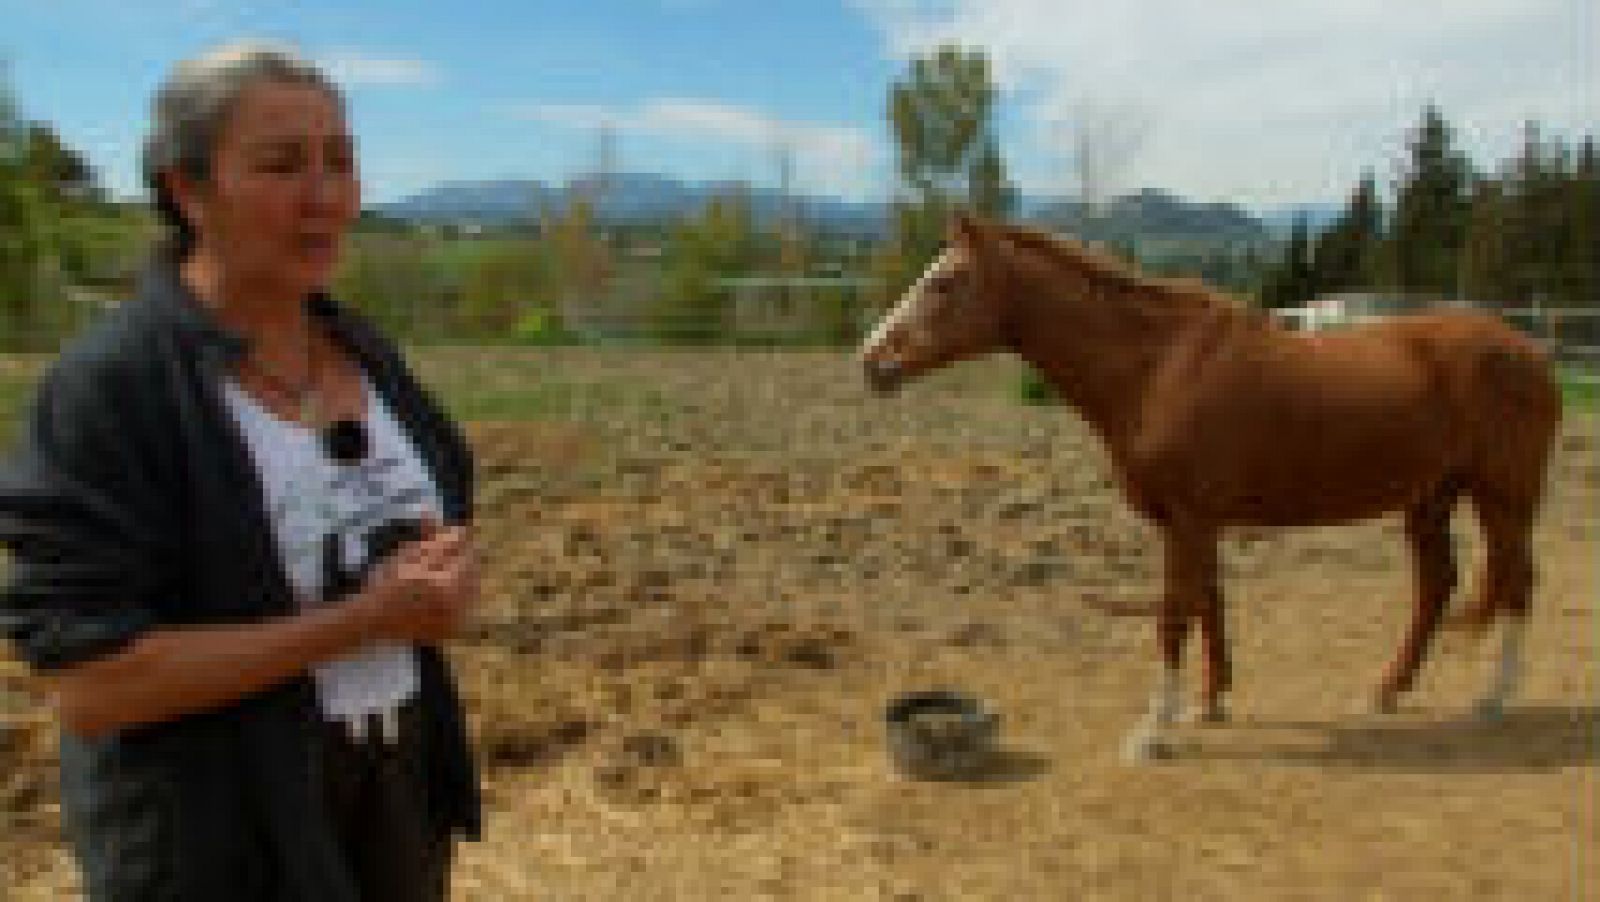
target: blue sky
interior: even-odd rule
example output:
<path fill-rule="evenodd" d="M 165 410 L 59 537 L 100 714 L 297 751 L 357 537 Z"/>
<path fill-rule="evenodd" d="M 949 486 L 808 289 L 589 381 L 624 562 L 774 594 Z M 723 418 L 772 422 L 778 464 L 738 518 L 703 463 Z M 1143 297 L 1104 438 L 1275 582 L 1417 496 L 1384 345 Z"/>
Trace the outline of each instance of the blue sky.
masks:
<path fill-rule="evenodd" d="M 1523 121 L 1536 118 L 1561 135 L 1597 134 L 1596 16 L 1592 0 L 1122 0 L 522 0 L 362 2 L 355 0 L 0 0 L 0 53 L 26 115 L 51 122 L 102 171 L 116 194 L 137 193 L 136 160 L 149 97 L 172 62 L 230 38 L 259 37 L 290 42 L 328 67 L 349 93 L 368 201 L 393 200 L 440 180 L 527 177 L 558 181 L 593 164 L 602 122 L 612 130 L 619 166 L 695 178 L 743 178 L 775 184 L 781 147 L 792 159 L 798 189 L 861 198 L 883 197 L 891 187 L 893 149 L 882 115 L 886 90 L 911 55 L 951 38 L 990 50 L 1002 92 L 1002 148 L 1017 179 L 1029 193 L 1070 193 L 1080 186 L 1075 147 L 1099 159 L 1097 189 L 1112 194 L 1147 186 L 1254 207 L 1339 200 L 1366 166 L 1390 176 L 1423 102 L 1436 99 L 1481 162 L 1511 153 Z"/>

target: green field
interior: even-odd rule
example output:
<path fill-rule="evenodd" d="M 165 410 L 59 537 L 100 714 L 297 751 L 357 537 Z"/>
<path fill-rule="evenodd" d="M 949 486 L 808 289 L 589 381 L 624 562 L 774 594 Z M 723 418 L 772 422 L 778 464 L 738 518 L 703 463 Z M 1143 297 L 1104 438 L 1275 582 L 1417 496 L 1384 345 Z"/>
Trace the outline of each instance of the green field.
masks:
<path fill-rule="evenodd" d="M 626 410 L 658 419 L 666 416 L 668 405 L 659 392 L 649 387 L 647 379 L 633 376 L 592 381 L 573 381 L 537 365 L 502 366 L 503 356 L 490 349 L 444 348 L 413 353 L 413 360 L 426 384 L 435 392 L 452 416 L 462 421 L 564 421 L 587 422 L 605 418 L 608 411 Z M 0 355 L 0 446 L 10 441 L 44 359 L 38 356 Z"/>
<path fill-rule="evenodd" d="M 1563 398 L 1569 408 L 1592 409 L 1600 398 L 1600 375 L 1590 371 L 1580 371 L 1575 368 L 1569 368 L 1563 372 L 1561 383 Z"/>
<path fill-rule="evenodd" d="M 606 418 L 608 411 L 626 410 L 662 421 L 669 417 L 675 405 L 651 384 L 647 374 L 632 372 L 582 382 L 565 376 L 555 366 L 497 366 L 506 361 L 500 352 L 459 348 L 421 350 L 412 356 L 424 381 L 436 391 L 447 409 L 460 420 L 595 422 Z M 9 442 L 38 372 L 47 357 L 11 355 L 0 357 L 0 444 Z M 1570 410 L 1592 411 L 1600 400 L 1600 382 L 1569 371 L 1562 380 L 1562 393 Z M 597 355 L 618 355 L 627 351 L 595 351 Z M 1031 400 L 1024 391 L 1014 395 L 1020 402 Z M 510 352 L 524 360 L 539 360 L 537 352 L 525 357 Z"/>

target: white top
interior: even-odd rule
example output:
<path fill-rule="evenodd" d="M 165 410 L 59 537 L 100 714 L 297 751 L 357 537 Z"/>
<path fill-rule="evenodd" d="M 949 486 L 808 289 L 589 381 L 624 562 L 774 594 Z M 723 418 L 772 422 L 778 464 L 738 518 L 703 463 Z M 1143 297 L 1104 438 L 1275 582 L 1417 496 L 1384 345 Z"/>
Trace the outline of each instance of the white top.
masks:
<path fill-rule="evenodd" d="M 302 607 L 323 602 L 323 544 L 330 533 L 338 536 L 342 571 L 349 574 L 363 569 L 368 557 L 366 538 L 375 527 L 391 519 L 441 513 L 443 507 L 436 488 L 417 451 L 390 410 L 363 374 L 370 452 L 360 463 L 343 464 L 327 460 L 318 433 L 297 423 L 279 419 L 231 379 L 223 383 L 225 399 L 248 444 L 263 486 L 280 560 Z M 397 708 L 419 689 L 415 651 L 409 644 L 376 643 L 315 666 L 314 677 L 323 714 L 331 720 L 345 722 L 354 736 L 361 738 L 372 713 L 377 715 L 391 741 L 396 733 Z"/>

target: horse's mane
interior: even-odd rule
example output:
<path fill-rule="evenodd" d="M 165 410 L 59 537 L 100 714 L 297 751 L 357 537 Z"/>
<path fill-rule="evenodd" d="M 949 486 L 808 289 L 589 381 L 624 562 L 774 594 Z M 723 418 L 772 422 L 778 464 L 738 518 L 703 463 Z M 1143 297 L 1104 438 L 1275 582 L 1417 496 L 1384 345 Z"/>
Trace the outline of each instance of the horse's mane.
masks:
<path fill-rule="evenodd" d="M 1235 307 L 1237 302 L 1193 278 L 1170 278 L 1150 276 L 1140 272 L 1118 258 L 1073 239 L 1037 227 L 999 222 L 996 226 L 1004 238 L 1016 246 L 1042 255 L 1099 283 L 1130 291 L 1137 295 L 1152 296 L 1183 307 L 1196 308 Z"/>

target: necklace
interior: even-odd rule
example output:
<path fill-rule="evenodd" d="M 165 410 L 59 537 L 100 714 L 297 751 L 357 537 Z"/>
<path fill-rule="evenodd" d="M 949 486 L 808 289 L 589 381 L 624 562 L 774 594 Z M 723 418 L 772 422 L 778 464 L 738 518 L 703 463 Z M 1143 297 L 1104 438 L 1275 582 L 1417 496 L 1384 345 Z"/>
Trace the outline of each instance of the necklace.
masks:
<path fill-rule="evenodd" d="M 304 379 L 297 382 L 271 370 L 253 353 L 244 359 L 244 363 L 260 378 L 269 384 L 272 390 L 293 405 L 295 421 L 308 426 L 317 426 L 320 419 L 320 397 L 317 391 L 318 376 L 317 363 L 313 348 L 311 324 L 307 322 L 303 334 L 304 355 L 306 362 Z"/>
<path fill-rule="evenodd" d="M 309 322 L 305 334 L 306 378 L 296 383 L 271 370 L 253 357 L 247 357 L 244 362 L 277 393 L 294 405 L 296 422 L 317 431 L 324 453 L 330 461 L 346 464 L 361 463 L 369 454 L 370 440 L 366 428 L 359 419 L 342 418 L 334 420 L 324 416 L 321 394 L 317 391 L 320 374 L 313 345 Z"/>

